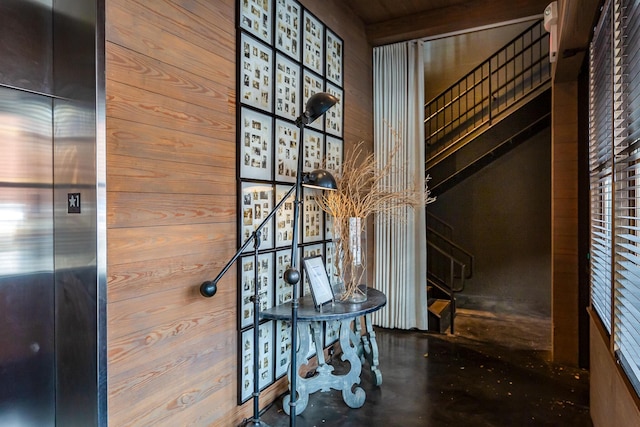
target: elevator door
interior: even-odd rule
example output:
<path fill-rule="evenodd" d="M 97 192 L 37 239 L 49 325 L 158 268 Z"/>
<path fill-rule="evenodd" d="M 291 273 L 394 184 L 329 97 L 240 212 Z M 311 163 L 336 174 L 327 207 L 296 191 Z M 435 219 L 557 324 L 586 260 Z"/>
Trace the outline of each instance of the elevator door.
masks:
<path fill-rule="evenodd" d="M 54 230 L 53 211 L 53 168 L 52 101 L 49 97 L 0 86 L 0 426 L 23 427 L 55 426 L 54 259 L 53 235 Z"/>

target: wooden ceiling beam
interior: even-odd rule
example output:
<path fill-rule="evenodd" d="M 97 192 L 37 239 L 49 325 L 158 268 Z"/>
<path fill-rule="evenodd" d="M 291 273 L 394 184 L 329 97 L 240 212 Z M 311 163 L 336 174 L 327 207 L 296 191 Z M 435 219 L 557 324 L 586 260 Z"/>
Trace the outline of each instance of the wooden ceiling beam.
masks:
<path fill-rule="evenodd" d="M 594 26 L 599 13 L 600 0 L 559 0 L 558 5 L 558 12 L 559 16 L 558 25 L 558 54 L 557 61 L 553 64 L 552 73 L 555 82 L 563 82 L 575 80 L 579 73 L 588 50 Z"/>
<path fill-rule="evenodd" d="M 471 0 L 463 3 L 453 4 L 440 8 L 368 25 L 366 29 L 369 42 L 374 46 L 435 36 L 510 21 L 530 16 L 541 15 L 551 0 Z"/>

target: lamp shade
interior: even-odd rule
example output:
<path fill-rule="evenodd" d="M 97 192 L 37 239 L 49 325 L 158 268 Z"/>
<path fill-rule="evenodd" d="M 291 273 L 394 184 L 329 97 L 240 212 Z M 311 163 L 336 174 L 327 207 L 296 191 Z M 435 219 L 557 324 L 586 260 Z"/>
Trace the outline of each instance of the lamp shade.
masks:
<path fill-rule="evenodd" d="M 335 180 L 331 173 L 325 170 L 315 170 L 314 172 L 308 173 L 303 176 L 303 180 L 302 185 L 308 188 L 320 189 L 325 190 L 337 190 L 337 185 Z"/>
<path fill-rule="evenodd" d="M 304 113 L 298 118 L 296 122 L 298 125 L 302 124 L 306 125 L 311 123 L 324 114 L 329 109 L 338 102 L 338 98 L 326 92 L 320 92 L 311 96 L 307 101 Z"/>

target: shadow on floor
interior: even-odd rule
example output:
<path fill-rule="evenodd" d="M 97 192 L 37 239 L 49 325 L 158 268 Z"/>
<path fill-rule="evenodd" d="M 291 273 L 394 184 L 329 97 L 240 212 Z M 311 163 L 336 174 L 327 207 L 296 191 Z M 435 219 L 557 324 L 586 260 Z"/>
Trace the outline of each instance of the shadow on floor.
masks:
<path fill-rule="evenodd" d="M 490 313 L 463 310 L 457 315 L 456 335 L 439 335 L 417 331 L 402 331 L 376 328 L 376 332 L 380 351 L 380 367 L 383 378 L 382 386 L 374 386 L 367 366 L 363 367 L 361 386 L 367 394 L 365 404 L 360 409 L 351 409 L 344 404 L 340 392 L 333 391 L 313 394 L 306 409 L 296 420 L 296 426 L 303 427 L 328 425 L 339 426 L 427 426 L 431 427 L 466 426 L 591 426 L 588 403 L 589 395 L 589 381 L 587 371 L 550 364 L 549 320 L 532 317 L 496 316 Z M 282 409 L 282 399 L 278 399 L 262 416 L 261 420 L 272 427 L 289 426 L 289 418 Z M 342 364 L 336 356 L 333 362 L 337 372 Z"/>

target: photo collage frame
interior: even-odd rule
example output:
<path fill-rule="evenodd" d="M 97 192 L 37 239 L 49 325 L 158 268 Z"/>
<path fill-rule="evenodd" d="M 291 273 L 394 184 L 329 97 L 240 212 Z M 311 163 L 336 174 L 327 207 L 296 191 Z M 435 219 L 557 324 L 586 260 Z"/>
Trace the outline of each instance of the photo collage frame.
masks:
<path fill-rule="evenodd" d="M 344 44 L 339 35 L 296 0 L 236 0 L 237 47 L 237 108 L 238 248 L 245 243 L 295 184 L 297 174 L 324 168 L 336 174 L 340 173 L 343 159 L 344 97 L 343 75 L 344 59 Z M 253 352 L 258 350 L 260 390 L 287 374 L 291 348 L 291 332 L 287 322 L 261 321 L 259 325 L 260 340 L 257 350 L 253 349 L 254 305 L 252 298 L 257 288 L 260 310 L 291 302 L 294 289 L 283 280 L 284 271 L 291 266 L 291 248 L 293 237 L 294 197 L 291 193 L 268 223 L 261 228 L 257 246 L 249 244 L 237 262 L 238 276 L 238 404 L 251 398 L 253 390 Z M 305 189 L 299 215 L 298 256 L 297 265 L 303 278 L 298 285 L 301 298 L 311 292 L 303 270 L 303 258 L 310 256 L 321 256 L 325 261 L 328 277 L 336 276 L 328 261 L 335 257 L 330 228 L 331 222 L 315 202 L 318 190 Z M 308 98 L 318 92 L 328 92 L 340 100 L 323 116 L 301 130 L 295 120 L 303 113 Z M 326 346 L 337 340 L 337 331 L 325 326 Z M 301 147 L 304 154 L 302 171 L 298 171 L 298 154 Z M 315 355 L 315 349 L 310 349 L 308 357 Z"/>

